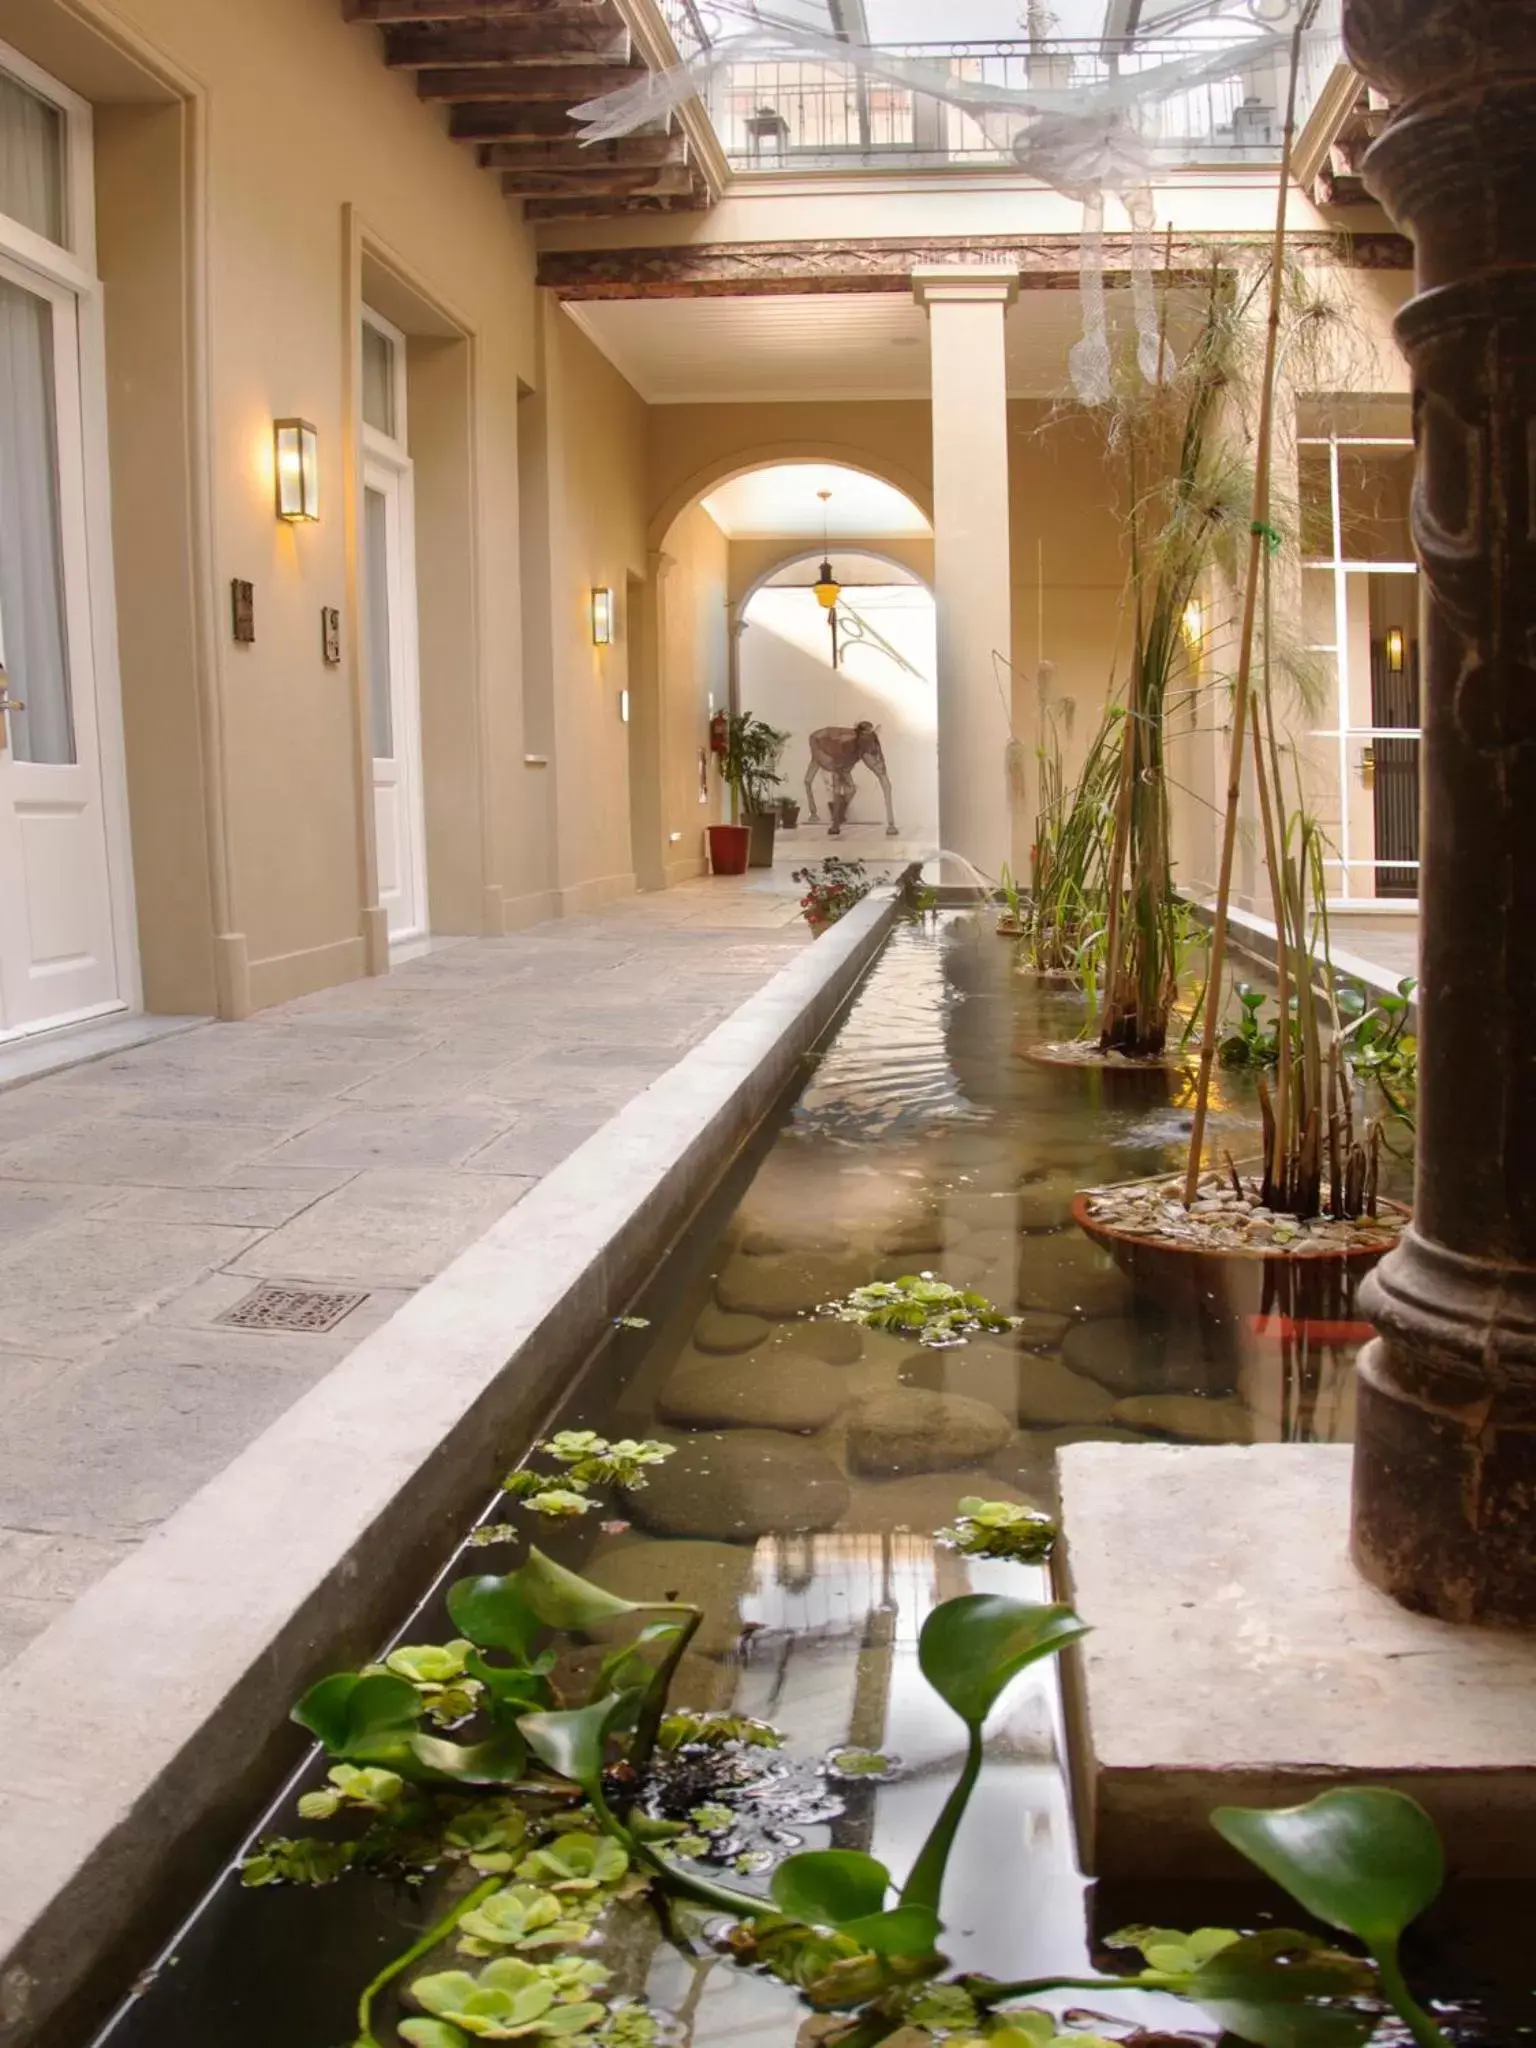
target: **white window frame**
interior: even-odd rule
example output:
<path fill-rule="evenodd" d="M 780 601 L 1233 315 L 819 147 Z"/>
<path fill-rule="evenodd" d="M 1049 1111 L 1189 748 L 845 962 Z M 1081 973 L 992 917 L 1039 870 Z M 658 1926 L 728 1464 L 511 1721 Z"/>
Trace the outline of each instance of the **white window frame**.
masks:
<path fill-rule="evenodd" d="M 104 291 L 97 269 L 93 115 L 91 105 L 8 43 L 0 40 L 0 69 L 60 109 L 65 121 L 64 204 L 66 243 L 60 244 L 0 212 L 0 251 L 19 265 L 74 293 L 78 311 L 78 350 L 88 589 L 102 810 L 107 847 L 112 926 L 118 968 L 119 996 L 112 1009 L 142 1010 L 143 1001 L 128 804 L 112 534 Z"/>
<path fill-rule="evenodd" d="M 363 421 L 363 440 L 366 451 L 397 463 L 408 459 L 407 360 L 407 338 L 403 332 L 369 306 L 362 307 L 362 324 L 384 337 L 391 346 L 391 411 L 394 424 L 394 434 L 387 434 Z"/>
<path fill-rule="evenodd" d="M 1413 449 L 1412 435 L 1298 434 L 1297 448 L 1323 448 L 1328 451 L 1331 546 L 1328 557 L 1302 557 L 1301 570 L 1330 573 L 1333 583 L 1333 642 L 1308 642 L 1307 652 L 1333 658 L 1336 684 L 1334 726 L 1310 729 L 1309 737 L 1336 743 L 1340 846 L 1334 857 L 1325 857 L 1324 867 L 1339 876 L 1338 894 L 1330 894 L 1329 905 L 1342 909 L 1366 907 L 1386 915 L 1418 912 L 1419 898 L 1359 895 L 1352 891 L 1352 870 L 1418 869 L 1419 862 L 1374 858 L 1370 861 L 1350 859 L 1352 790 L 1349 759 L 1351 744 L 1412 738 L 1422 744 L 1422 729 L 1350 724 L 1351 691 L 1348 578 L 1352 576 L 1391 575 L 1419 576 L 1418 562 L 1360 562 L 1343 558 L 1341 448 Z"/>

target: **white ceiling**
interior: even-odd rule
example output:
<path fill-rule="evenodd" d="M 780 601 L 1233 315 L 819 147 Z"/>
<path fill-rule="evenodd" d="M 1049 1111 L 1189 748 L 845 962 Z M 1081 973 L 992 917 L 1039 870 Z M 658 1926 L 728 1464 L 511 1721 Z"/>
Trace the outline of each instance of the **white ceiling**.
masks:
<path fill-rule="evenodd" d="M 930 375 L 927 316 L 905 292 L 723 298 L 568 301 L 566 310 L 643 397 L 651 404 L 927 399 Z M 1050 398 L 1067 393 L 1067 353 L 1081 331 L 1081 299 L 1076 291 L 1024 291 L 1006 318 L 1009 391 L 1016 398 Z M 1110 292 L 1111 319 L 1118 325 L 1128 311 L 1128 292 Z"/>
<path fill-rule="evenodd" d="M 833 464 L 795 463 L 763 467 L 726 482 L 701 502 L 728 539 L 768 537 L 821 541 L 824 528 L 832 540 L 926 537 L 931 529 L 921 510 L 899 490 L 868 474 Z M 832 493 L 824 508 L 817 494 L 823 489 Z"/>

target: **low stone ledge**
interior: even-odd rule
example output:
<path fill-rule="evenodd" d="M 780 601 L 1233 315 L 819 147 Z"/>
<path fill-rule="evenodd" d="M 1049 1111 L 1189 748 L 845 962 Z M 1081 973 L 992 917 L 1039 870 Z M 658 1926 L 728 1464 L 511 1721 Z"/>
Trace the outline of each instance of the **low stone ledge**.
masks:
<path fill-rule="evenodd" d="M 1332 1785 L 1376 1782 L 1413 1794 L 1436 1819 L 1455 1875 L 1473 1878 L 1536 1878 L 1536 1635 L 1456 1627 L 1405 1611 L 1358 1576 L 1348 1556 L 1350 1449 L 1346 1446 L 1193 1447 L 1082 1443 L 1060 1453 L 1063 1540 L 1054 1567 L 1058 1590 L 1094 1628 L 1063 1660 L 1074 1806 L 1083 1866 L 1102 1879 L 1226 1879 L 1247 1868 L 1208 1825 L 1217 1804 L 1295 1804 Z"/>
<path fill-rule="evenodd" d="M 474 1502 L 489 1491 L 785 1086 L 878 952 L 896 916 L 896 898 L 884 891 L 860 904 L 592 1136 L 0 1673 L 0 2042 L 7 2048 L 60 2048 L 80 2036 L 174 1927 L 304 1744 L 286 1717 L 292 1700 L 320 1675 L 372 1655 L 410 1596 L 421 1589 Z"/>

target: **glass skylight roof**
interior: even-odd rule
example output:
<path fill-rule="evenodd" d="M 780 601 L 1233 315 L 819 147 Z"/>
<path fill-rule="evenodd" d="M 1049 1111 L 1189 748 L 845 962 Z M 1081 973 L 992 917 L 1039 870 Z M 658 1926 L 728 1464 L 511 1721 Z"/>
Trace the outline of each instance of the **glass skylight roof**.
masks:
<path fill-rule="evenodd" d="M 1071 116 L 1116 104 L 1129 135 L 1161 165 L 1277 161 L 1280 149 L 1290 27 L 1298 0 L 943 0 L 757 0 L 663 0 L 681 52 L 696 63 L 719 51 L 699 87 L 729 160 L 743 174 L 993 167 L 1028 163 L 1041 112 Z M 1302 118 L 1340 59 L 1339 0 L 1323 0 L 1305 43 L 1299 98 Z M 1157 85 L 1152 92 L 1134 86 L 1141 75 Z"/>

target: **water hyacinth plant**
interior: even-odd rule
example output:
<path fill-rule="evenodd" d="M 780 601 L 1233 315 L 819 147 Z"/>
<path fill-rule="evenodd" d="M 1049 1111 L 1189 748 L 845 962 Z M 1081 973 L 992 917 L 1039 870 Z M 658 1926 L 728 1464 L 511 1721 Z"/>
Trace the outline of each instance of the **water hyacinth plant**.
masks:
<path fill-rule="evenodd" d="M 1002 1312 L 982 1294 L 952 1286 L 927 1272 L 863 1285 L 837 1302 L 824 1305 L 821 1313 L 868 1327 L 914 1335 L 923 1346 L 940 1347 L 963 1343 L 972 1334 L 1016 1328 L 1020 1319 Z"/>
<path fill-rule="evenodd" d="M 1421 2048 L 1449 2048 L 1432 2017 L 1412 2001 L 1397 1958 L 1400 1933 L 1438 1891 L 1442 1869 L 1435 1831 L 1412 1801 L 1388 1791 L 1331 1793 L 1287 1813 L 1224 1809 L 1214 1819 L 1225 1838 L 1322 1921 L 1360 1939 L 1371 1961 L 1290 1929 L 1128 1930 L 1116 1941 L 1142 1961 L 1120 1975 L 1016 1981 L 946 1973 L 942 1911 L 947 1870 L 983 1765 L 985 1725 L 1013 1679 L 1081 1639 L 1086 1627 L 1070 1607 L 973 1592 L 935 1606 L 919 1631 L 918 1667 L 966 1732 L 962 1771 L 904 1878 L 858 1849 L 812 1849 L 736 1855 L 749 1812 L 765 1795 L 779 1737 L 761 1721 L 676 1706 L 669 1696 L 702 1612 L 685 1602 L 628 1602 L 532 1550 L 513 1573 L 459 1579 L 446 1594 L 454 1637 L 394 1651 L 381 1663 L 321 1680 L 293 1710 L 333 1760 L 323 1790 L 304 1794 L 300 1812 L 319 1825 L 360 1829 L 344 1838 L 265 1841 L 244 1868 L 247 1884 L 317 1884 L 362 1871 L 435 1880 L 448 1896 L 443 1914 L 361 1991 L 355 2048 L 473 2048 L 476 2041 L 589 2042 L 592 2048 L 653 2048 L 661 2022 L 642 2003 L 614 1998 L 609 1967 L 591 1950 L 610 1913 L 655 1897 L 693 1906 L 721 1952 L 782 1979 L 815 2011 L 838 2015 L 838 2048 L 872 2048 L 906 2028 L 937 2040 L 1087 2047 L 1097 2038 L 1027 2002 L 1060 1989 L 1164 1991 L 1189 1998 L 1236 2037 L 1262 2048 L 1347 2048 L 1366 2041 L 1384 2001 L 1403 2017 Z M 987 1545 L 1041 1537 L 1041 1518 L 968 1497 L 955 1522 Z M 470 1739 L 455 1742 L 430 1733 L 429 1688 L 473 1683 Z M 557 1688 L 561 1638 L 624 1630 L 571 1695 Z M 844 1747 L 819 1767 L 825 1780 L 851 1784 L 891 1777 L 898 1759 Z M 682 1818 L 665 1818 L 651 1787 L 685 1788 Z M 720 1881 L 710 1864 L 767 1876 L 766 1891 Z M 566 1438 L 571 1465 L 615 1448 Z"/>

